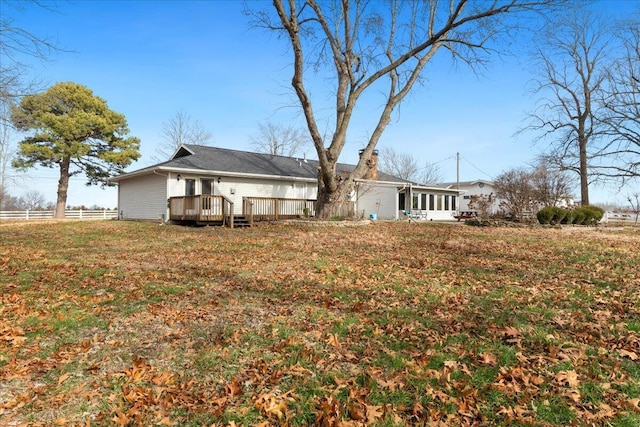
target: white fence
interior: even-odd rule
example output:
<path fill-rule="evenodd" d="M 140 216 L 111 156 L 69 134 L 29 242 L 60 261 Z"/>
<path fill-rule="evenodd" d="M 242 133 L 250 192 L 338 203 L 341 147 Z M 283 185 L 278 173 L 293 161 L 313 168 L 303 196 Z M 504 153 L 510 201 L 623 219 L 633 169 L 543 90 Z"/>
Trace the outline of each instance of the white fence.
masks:
<path fill-rule="evenodd" d="M 51 210 L 42 211 L 40 210 L 28 210 L 24 211 L 0 211 L 0 220 L 25 220 L 48 219 L 54 218 L 55 211 Z M 118 210 L 66 210 L 65 215 L 67 219 L 114 219 L 118 218 Z"/>
<path fill-rule="evenodd" d="M 639 222 L 638 215 L 634 213 L 629 213 L 609 212 L 609 211 L 604 213 L 601 223 L 609 223 L 632 224 L 638 224 Z"/>

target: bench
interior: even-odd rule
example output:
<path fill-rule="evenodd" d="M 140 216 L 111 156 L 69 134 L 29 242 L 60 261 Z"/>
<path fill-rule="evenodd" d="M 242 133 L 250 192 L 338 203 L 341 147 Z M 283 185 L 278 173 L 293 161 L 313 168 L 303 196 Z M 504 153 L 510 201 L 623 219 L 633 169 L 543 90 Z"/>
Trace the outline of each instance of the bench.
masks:
<path fill-rule="evenodd" d="M 455 215 L 454 218 L 456 218 L 458 222 L 464 219 L 469 219 L 478 217 L 477 216 L 477 212 L 471 211 L 462 211 L 458 214 L 460 215 Z"/>

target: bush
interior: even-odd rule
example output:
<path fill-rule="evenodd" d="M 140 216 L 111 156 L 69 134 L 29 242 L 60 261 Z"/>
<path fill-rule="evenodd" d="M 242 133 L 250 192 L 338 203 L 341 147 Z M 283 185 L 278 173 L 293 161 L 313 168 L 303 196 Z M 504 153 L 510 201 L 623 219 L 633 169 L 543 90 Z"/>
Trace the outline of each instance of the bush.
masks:
<path fill-rule="evenodd" d="M 573 224 L 574 221 L 576 216 L 576 211 L 574 210 L 568 210 L 567 209 L 565 218 L 562 220 L 562 224 Z"/>
<path fill-rule="evenodd" d="M 552 207 L 545 207 L 537 212 L 536 216 L 540 224 L 545 225 L 550 224 L 554 217 L 554 211 Z"/>
<path fill-rule="evenodd" d="M 573 224 L 579 225 L 583 224 L 584 221 L 586 217 L 586 213 L 584 212 L 583 208 L 579 208 L 574 211 L 575 213 L 575 218 L 573 222 Z"/>
<path fill-rule="evenodd" d="M 555 224 L 560 224 L 566 216 L 567 214 L 567 210 L 559 207 L 552 207 L 553 214 L 554 214 L 553 218 L 551 222 Z"/>
<path fill-rule="evenodd" d="M 582 224 L 589 225 L 594 225 L 598 223 L 602 218 L 604 214 L 604 210 L 596 206 L 584 206 L 580 208 L 585 214 L 585 218 Z"/>

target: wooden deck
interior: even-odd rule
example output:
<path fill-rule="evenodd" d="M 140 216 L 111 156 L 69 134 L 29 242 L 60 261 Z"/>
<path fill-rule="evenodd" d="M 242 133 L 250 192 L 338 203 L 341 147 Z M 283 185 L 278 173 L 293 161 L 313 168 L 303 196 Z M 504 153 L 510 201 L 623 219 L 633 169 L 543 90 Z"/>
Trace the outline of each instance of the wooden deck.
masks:
<path fill-rule="evenodd" d="M 224 225 L 233 228 L 239 220 L 251 226 L 256 221 L 270 221 L 315 216 L 315 200 L 260 197 L 244 197 L 242 203 L 242 214 L 235 213 L 234 202 L 222 195 L 194 195 L 192 196 L 181 196 L 169 198 L 169 221 L 189 222 L 204 225 Z"/>

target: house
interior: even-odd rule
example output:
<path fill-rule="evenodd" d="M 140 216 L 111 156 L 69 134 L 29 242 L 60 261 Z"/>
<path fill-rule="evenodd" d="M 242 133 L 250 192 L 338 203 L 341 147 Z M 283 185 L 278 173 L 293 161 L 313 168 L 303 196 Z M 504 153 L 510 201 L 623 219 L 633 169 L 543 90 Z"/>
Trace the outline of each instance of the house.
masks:
<path fill-rule="evenodd" d="M 205 146 L 185 144 L 181 146 L 168 161 L 114 177 L 109 181 L 118 185 L 118 205 L 121 219 L 180 221 L 204 223 L 225 223 L 230 225 L 241 217 L 248 220 L 295 218 L 313 215 L 317 193 L 319 161 Z M 419 219 L 451 220 L 457 211 L 458 190 L 421 186 L 384 173 L 377 170 L 377 150 L 369 163 L 369 170 L 363 179 L 356 180 L 355 189 L 346 204 L 349 209 L 345 216 L 393 220 L 405 219 L 409 216 Z M 338 175 L 352 171 L 356 165 L 338 164 L 336 170 Z"/>
<path fill-rule="evenodd" d="M 480 210 L 477 202 L 474 207 L 469 205 L 474 197 L 478 197 L 485 202 L 487 211 L 486 214 L 491 215 L 499 214 L 500 208 L 500 200 L 497 199 L 496 194 L 496 190 L 493 182 L 491 181 L 479 179 L 480 180 L 453 182 L 455 183 L 445 183 L 441 184 L 444 188 L 451 189 L 456 189 L 456 188 L 462 192 L 459 209 L 460 212 L 476 212 Z"/>

